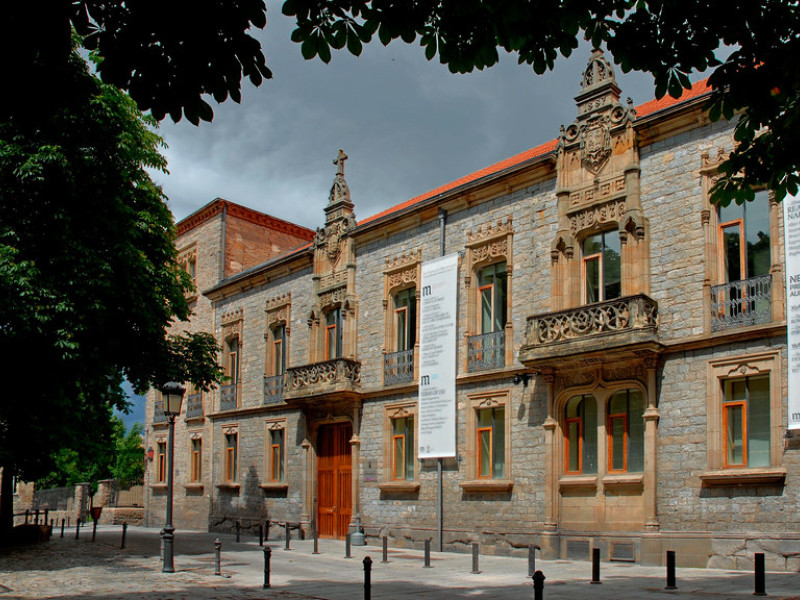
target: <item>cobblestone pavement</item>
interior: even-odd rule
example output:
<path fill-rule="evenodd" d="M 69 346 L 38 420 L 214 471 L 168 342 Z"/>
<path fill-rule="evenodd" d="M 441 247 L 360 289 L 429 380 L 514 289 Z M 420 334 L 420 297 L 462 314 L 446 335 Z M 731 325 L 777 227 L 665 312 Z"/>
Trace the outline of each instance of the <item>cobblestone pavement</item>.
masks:
<path fill-rule="evenodd" d="M 476 597 L 503 600 L 533 599 L 533 592 L 525 558 L 480 556 L 480 573 L 473 573 L 470 554 L 432 553 L 431 569 L 424 568 L 422 551 L 390 548 L 388 564 L 381 563 L 381 549 L 374 546 L 352 548 L 352 559 L 345 558 L 343 543 L 321 539 L 317 556 L 310 540 L 291 541 L 292 551 L 286 551 L 284 541 L 270 541 L 271 553 L 270 589 L 264 589 L 264 553 L 251 535 L 236 544 L 234 536 L 178 531 L 175 540 L 175 574 L 162 573 L 157 528 L 128 528 L 126 549 L 120 549 L 120 526 L 100 526 L 95 543 L 91 541 L 91 530 L 84 530 L 76 541 L 73 529 L 60 538 L 57 531 L 51 542 L 10 549 L 0 547 L 0 600 L 75 600 L 87 598 L 102 600 L 231 600 L 235 599 L 352 600 L 364 598 L 363 557 L 372 558 L 372 598 L 445 600 Z M 593 600 L 626 600 L 676 597 L 727 600 L 753 598 L 754 580 L 752 572 L 694 569 L 678 569 L 678 591 L 665 591 L 665 569 L 621 563 L 601 563 L 602 585 L 588 585 L 592 563 L 580 561 L 538 561 L 536 566 L 546 574 L 544 597 L 548 600 L 568 600 L 590 595 Z M 767 591 L 772 599 L 800 600 L 800 573 L 767 573 Z M 215 575 L 216 567 L 212 544 L 216 536 L 222 541 L 221 576 Z"/>

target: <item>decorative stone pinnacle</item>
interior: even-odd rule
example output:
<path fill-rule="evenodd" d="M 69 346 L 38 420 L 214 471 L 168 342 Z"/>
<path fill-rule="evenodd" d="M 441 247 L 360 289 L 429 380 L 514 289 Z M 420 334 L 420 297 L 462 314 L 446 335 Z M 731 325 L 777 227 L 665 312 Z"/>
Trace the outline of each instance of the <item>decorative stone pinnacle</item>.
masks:
<path fill-rule="evenodd" d="M 341 148 L 336 158 L 332 163 L 337 166 L 337 170 L 329 197 L 329 205 L 341 202 L 351 202 L 349 188 L 345 180 L 344 171 L 345 161 L 349 158 Z"/>

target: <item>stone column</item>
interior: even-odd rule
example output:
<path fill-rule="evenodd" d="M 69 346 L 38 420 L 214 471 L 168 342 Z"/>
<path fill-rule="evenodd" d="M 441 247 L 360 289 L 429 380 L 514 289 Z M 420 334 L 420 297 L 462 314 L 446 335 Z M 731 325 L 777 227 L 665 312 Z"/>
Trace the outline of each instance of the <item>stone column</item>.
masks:
<path fill-rule="evenodd" d="M 351 447 L 351 521 L 348 528 L 351 533 L 356 532 L 356 515 L 360 515 L 360 412 L 360 403 L 357 402 L 353 410 L 353 436 L 350 441 Z"/>
<path fill-rule="evenodd" d="M 545 529 L 549 531 L 556 531 L 558 527 L 558 478 L 556 436 L 557 421 L 554 417 L 555 376 L 552 372 L 540 373 L 540 377 L 547 387 L 547 416 L 543 425 L 545 433 L 546 463 L 545 484 L 546 508 Z"/>
<path fill-rule="evenodd" d="M 85 522 L 87 520 L 89 508 L 90 490 L 90 483 L 86 482 L 76 484 L 74 492 L 74 502 L 75 520 L 80 519 Z"/>
<path fill-rule="evenodd" d="M 310 522 L 314 513 L 313 490 L 313 473 L 312 464 L 311 445 L 307 438 L 300 444 L 303 451 L 303 456 L 304 474 L 303 479 L 302 508 L 301 521 Z"/>
<path fill-rule="evenodd" d="M 644 477 L 644 505 L 645 531 L 658 531 L 660 526 L 658 521 L 657 502 L 657 456 L 658 446 L 657 442 L 659 413 L 657 407 L 656 384 L 656 376 L 658 361 L 657 356 L 651 356 L 645 359 L 645 366 L 647 370 L 647 407 L 643 416 L 645 423 L 645 454 Z"/>

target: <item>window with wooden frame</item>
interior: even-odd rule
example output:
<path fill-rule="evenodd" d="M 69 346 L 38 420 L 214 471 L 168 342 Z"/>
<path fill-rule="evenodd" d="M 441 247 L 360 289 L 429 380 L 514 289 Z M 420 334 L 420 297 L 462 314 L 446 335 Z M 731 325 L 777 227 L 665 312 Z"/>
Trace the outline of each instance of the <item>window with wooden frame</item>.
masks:
<path fill-rule="evenodd" d="M 621 296 L 621 248 L 619 232 L 615 229 L 589 235 L 582 241 L 582 263 L 583 303 L 587 304 L 614 299 Z"/>
<path fill-rule="evenodd" d="M 566 475 L 597 474 L 597 404 L 594 396 L 586 394 L 571 397 L 566 403 L 564 410 L 564 471 Z"/>
<path fill-rule="evenodd" d="M 769 196 L 767 191 L 756 192 L 754 200 L 739 205 L 734 203 L 717 207 L 718 223 L 718 242 L 721 279 L 720 283 L 726 283 L 748 279 L 752 277 L 769 274 L 771 267 L 770 216 L 769 203 Z"/>
<path fill-rule="evenodd" d="M 415 446 L 414 435 L 414 417 L 410 415 L 408 416 L 395 418 L 391 419 L 392 433 L 392 480 L 397 481 L 414 481 L 414 475 Z"/>
<path fill-rule="evenodd" d="M 645 402 L 643 393 L 636 389 L 628 389 L 615 392 L 608 401 L 606 433 L 607 433 L 608 473 L 644 472 L 644 422 L 643 418 Z"/>
<path fill-rule="evenodd" d="M 286 325 L 282 323 L 272 327 L 272 373 L 274 376 L 283 375 L 286 368 Z"/>
<path fill-rule="evenodd" d="M 383 474 L 382 481 L 379 485 L 381 491 L 388 493 L 415 493 L 419 490 L 418 473 L 416 466 L 417 455 L 416 438 L 416 402 L 411 401 L 398 404 L 389 404 L 384 407 L 384 433 Z"/>
<path fill-rule="evenodd" d="M 505 261 L 488 265 L 478 271 L 478 291 L 480 311 L 480 317 L 479 330 L 482 334 L 495 332 L 504 330 L 507 322 L 507 287 L 506 264 Z"/>
<path fill-rule="evenodd" d="M 238 478 L 238 431 L 230 431 L 224 434 L 224 481 L 227 483 L 235 483 Z"/>
<path fill-rule="evenodd" d="M 269 459 L 269 482 L 284 482 L 285 478 L 285 428 L 280 427 L 268 429 Z"/>
<path fill-rule="evenodd" d="M 740 356 L 726 357 L 709 361 L 707 382 L 708 471 L 699 475 L 705 485 L 752 484 L 783 482 L 787 471 L 783 464 L 783 413 L 785 400 L 782 396 L 781 351 L 777 350 Z"/>
<path fill-rule="evenodd" d="M 403 290 L 395 294 L 393 299 L 394 309 L 394 313 L 395 351 L 398 352 L 413 349 L 416 342 L 416 288 L 412 287 Z"/>
<path fill-rule="evenodd" d="M 768 375 L 733 379 L 722 380 L 722 419 L 724 468 L 766 467 L 770 466 L 770 388 Z"/>
<path fill-rule="evenodd" d="M 505 408 L 501 406 L 477 410 L 477 438 L 476 443 L 478 450 L 477 466 L 478 470 L 477 475 L 478 479 L 503 479 L 505 475 Z"/>
<path fill-rule="evenodd" d="M 513 486 L 511 463 L 511 396 L 508 390 L 470 394 L 467 398 L 466 427 L 466 479 L 458 484 L 467 492 L 509 492 Z"/>
<path fill-rule="evenodd" d="M 166 482 L 167 458 L 166 442 L 160 440 L 157 444 L 156 475 L 156 483 L 162 483 Z"/>
<path fill-rule="evenodd" d="M 234 337 L 226 340 L 226 364 L 225 362 L 226 373 L 230 379 L 229 384 L 236 384 L 239 382 L 240 372 L 240 346 L 238 337 Z"/>
<path fill-rule="evenodd" d="M 325 349 L 324 360 L 331 360 L 341 357 L 342 353 L 342 319 L 341 308 L 337 307 L 325 312 Z"/>
<path fill-rule="evenodd" d="M 192 483 L 199 483 L 202 478 L 202 439 L 199 437 L 193 437 L 190 441 L 190 458 L 189 481 Z"/>

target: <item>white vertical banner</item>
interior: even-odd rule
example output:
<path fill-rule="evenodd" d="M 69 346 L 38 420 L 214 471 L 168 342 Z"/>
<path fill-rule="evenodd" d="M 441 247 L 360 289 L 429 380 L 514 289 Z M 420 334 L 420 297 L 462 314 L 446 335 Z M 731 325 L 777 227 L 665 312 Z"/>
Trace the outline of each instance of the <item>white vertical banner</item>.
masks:
<path fill-rule="evenodd" d="M 784 214 L 786 297 L 788 355 L 789 374 L 788 379 L 788 429 L 800 429 L 800 197 L 787 195 L 782 202 Z"/>
<path fill-rule="evenodd" d="M 440 458 L 456 456 L 456 366 L 458 271 L 458 253 L 422 263 L 421 269 L 420 304 L 420 352 L 418 414 L 419 421 L 418 458 Z"/>

